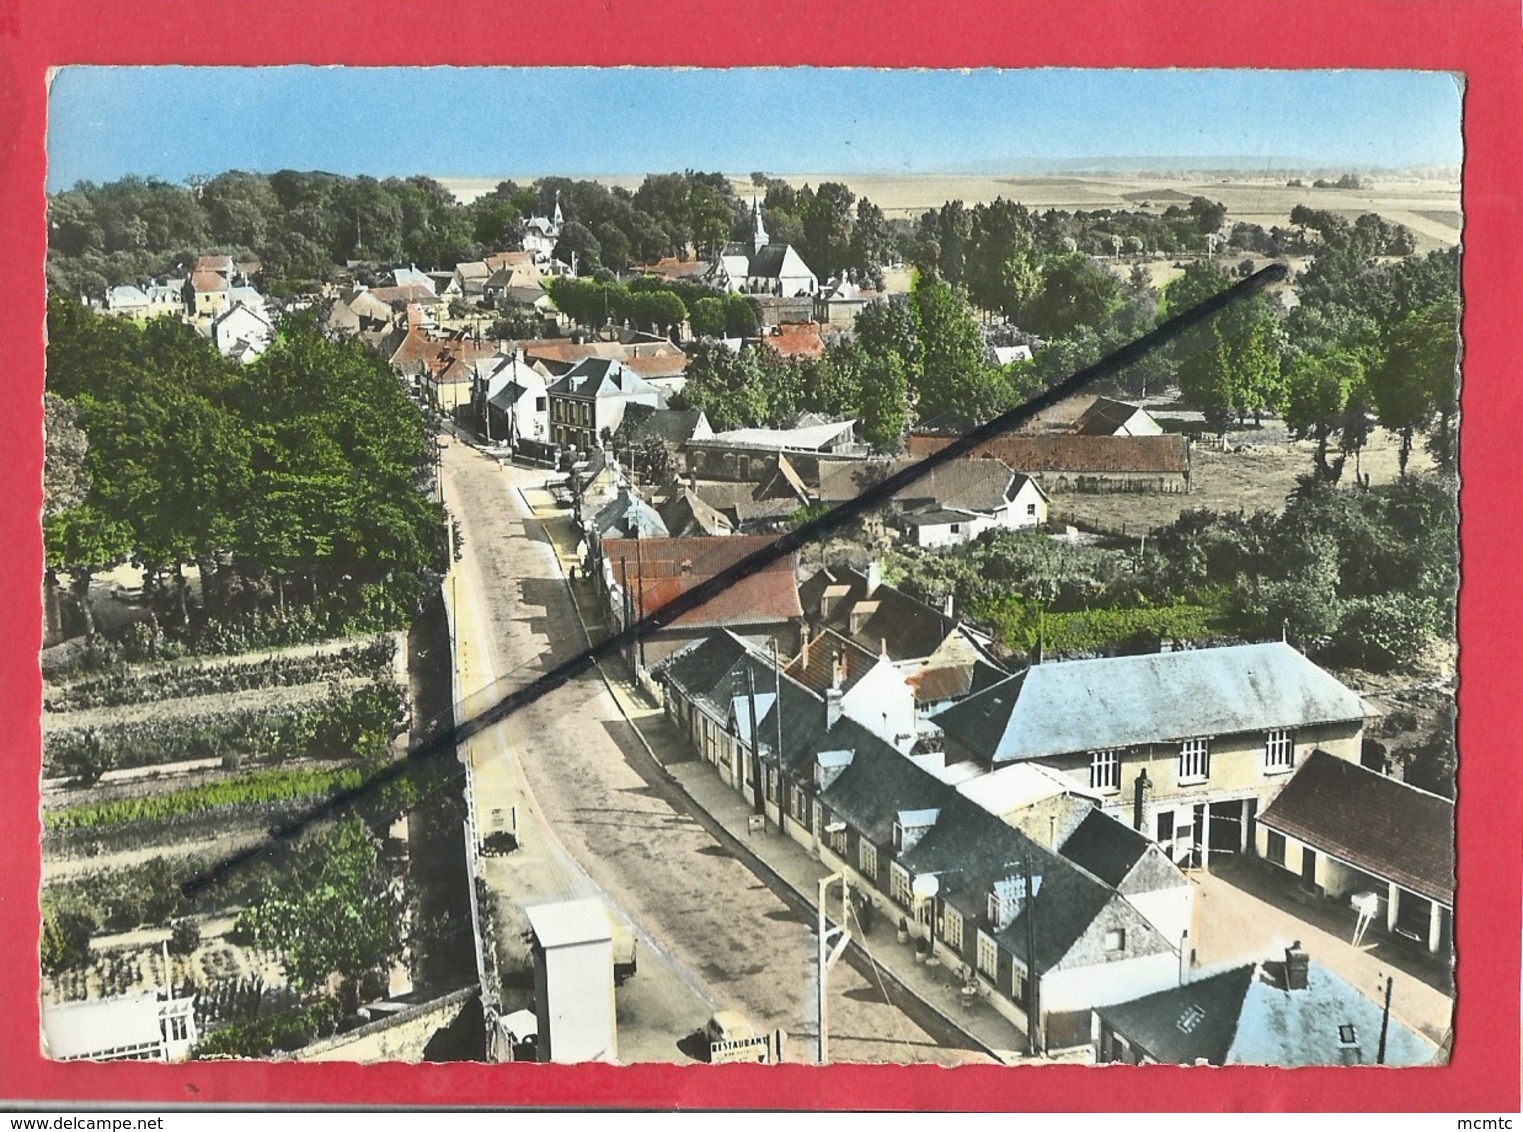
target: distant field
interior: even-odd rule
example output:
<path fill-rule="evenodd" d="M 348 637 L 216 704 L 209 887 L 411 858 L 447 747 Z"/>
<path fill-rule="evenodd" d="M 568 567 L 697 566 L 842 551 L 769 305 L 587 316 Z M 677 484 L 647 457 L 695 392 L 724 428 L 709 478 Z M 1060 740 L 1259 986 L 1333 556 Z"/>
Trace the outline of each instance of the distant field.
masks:
<path fill-rule="evenodd" d="M 1232 219 L 1269 226 L 1289 224 L 1290 211 L 1299 203 L 1352 216 L 1373 211 L 1414 231 L 1420 252 L 1458 243 L 1460 223 L 1460 193 L 1458 181 L 1424 180 L 1380 180 L 1368 191 L 1286 187 L 1285 178 L 1169 179 L 1119 176 L 917 175 L 778 175 L 798 186 L 826 181 L 842 181 L 859 196 L 868 196 L 891 217 L 913 218 L 952 199 L 971 205 L 1005 197 L 1042 210 L 1163 209 L 1199 195 L 1223 202 Z M 503 180 L 532 181 L 534 174 L 491 178 L 439 178 L 462 201 L 474 200 Z M 618 175 L 593 178 L 610 185 L 636 189 L 644 176 Z M 744 196 L 751 191 L 750 177 L 731 177 L 736 190 Z"/>
<path fill-rule="evenodd" d="M 1268 510 L 1279 512 L 1298 477 L 1312 471 L 1315 444 L 1309 440 L 1290 443 L 1248 447 L 1243 452 L 1220 452 L 1196 444 L 1191 453 L 1192 489 L 1189 494 L 1062 494 L 1052 497 L 1053 521 L 1078 521 L 1137 536 L 1173 522 L 1183 511 L 1201 509 L 1225 512 Z M 1375 486 L 1397 479 L 1398 438 L 1384 429 L 1376 429 L 1361 457 L 1361 469 Z M 1420 443 L 1413 450 L 1408 468 L 1413 472 L 1430 471 L 1434 463 Z M 1344 483 L 1352 484 L 1353 461 L 1347 464 Z"/>

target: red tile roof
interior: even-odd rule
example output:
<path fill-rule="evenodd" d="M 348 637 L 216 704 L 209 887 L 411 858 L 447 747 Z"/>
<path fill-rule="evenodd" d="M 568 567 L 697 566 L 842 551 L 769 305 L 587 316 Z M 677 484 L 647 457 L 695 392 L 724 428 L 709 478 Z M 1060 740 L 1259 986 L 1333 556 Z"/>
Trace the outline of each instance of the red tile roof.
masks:
<path fill-rule="evenodd" d="M 973 671 L 971 665 L 956 665 L 947 667 L 926 668 L 908 677 L 906 681 L 912 689 L 917 703 L 930 704 L 963 697 L 973 689 Z"/>
<path fill-rule="evenodd" d="M 1292 837 L 1372 875 L 1452 907 L 1455 887 L 1454 803 L 1316 749 L 1257 820 L 1269 828 Z"/>
<path fill-rule="evenodd" d="M 410 304 L 436 305 L 443 301 L 432 290 L 420 284 L 406 284 L 399 286 L 370 288 L 370 293 L 376 298 L 393 305 Z"/>
<path fill-rule="evenodd" d="M 785 358 L 812 358 L 820 356 L 825 351 L 819 323 L 785 323 L 767 334 L 760 340 L 766 347 Z"/>
<path fill-rule="evenodd" d="M 724 571 L 774 541 L 766 536 L 722 536 L 708 537 L 623 540 L 615 548 L 605 547 L 604 555 L 616 580 L 627 574 L 637 616 L 648 615 L 701 582 Z M 672 621 L 672 627 L 685 629 L 780 623 L 802 616 L 795 580 L 795 555 L 787 555 L 765 568 L 742 578 L 701 606 Z"/>
<path fill-rule="evenodd" d="M 696 259 L 684 261 L 673 257 L 663 257 L 654 263 L 641 266 L 636 269 L 642 273 L 670 279 L 694 277 L 705 274 L 711 265 L 706 260 Z"/>
<path fill-rule="evenodd" d="M 973 455 L 1001 459 L 1014 470 L 1027 473 L 1072 474 L 1134 473 L 1183 474 L 1189 471 L 1189 440 L 1181 435 L 1140 436 L 1006 435 L 988 441 L 976 449 Z M 910 435 L 906 443 L 910 457 L 924 457 L 948 445 L 954 438 L 946 436 Z"/>

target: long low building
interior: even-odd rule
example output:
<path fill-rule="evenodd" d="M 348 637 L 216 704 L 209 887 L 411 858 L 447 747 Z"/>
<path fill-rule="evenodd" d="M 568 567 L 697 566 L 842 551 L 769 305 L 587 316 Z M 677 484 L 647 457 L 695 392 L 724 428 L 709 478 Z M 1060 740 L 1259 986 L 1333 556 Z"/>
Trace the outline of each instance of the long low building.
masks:
<path fill-rule="evenodd" d="M 1016 471 L 1035 477 L 1047 493 L 1096 493 L 1126 491 L 1157 493 L 1181 493 L 1190 491 L 1191 462 L 1189 438 L 1179 435 L 1040 435 L 1013 434 L 992 438 L 974 450 L 973 456 L 999 459 Z M 956 438 L 948 435 L 911 434 L 907 439 L 908 456 L 921 459 L 947 446 Z"/>
<path fill-rule="evenodd" d="M 1312 754 L 1258 819 L 1257 848 L 1261 857 L 1298 878 L 1303 887 L 1330 897 L 1357 901 L 1387 933 L 1416 941 L 1435 954 L 1448 955 L 1452 939 L 1455 883 L 1454 802 L 1317 750 Z"/>

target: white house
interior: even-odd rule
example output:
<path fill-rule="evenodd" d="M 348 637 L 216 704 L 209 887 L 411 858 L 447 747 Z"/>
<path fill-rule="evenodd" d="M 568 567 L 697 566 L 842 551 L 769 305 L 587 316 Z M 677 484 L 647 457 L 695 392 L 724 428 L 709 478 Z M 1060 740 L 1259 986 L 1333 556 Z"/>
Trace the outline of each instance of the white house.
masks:
<path fill-rule="evenodd" d="M 265 352 L 274 335 L 273 324 L 261 306 L 249 305 L 240 301 L 215 318 L 211 324 L 212 341 L 223 356 L 247 363 Z"/>
<path fill-rule="evenodd" d="M 927 549 L 959 545 L 971 541 L 995 524 L 987 517 L 970 511 L 931 506 L 920 510 L 908 511 L 899 516 L 898 523 L 919 548 Z"/>
<path fill-rule="evenodd" d="M 546 377 L 540 370 L 526 362 L 521 351 L 515 351 L 510 355 L 500 355 L 480 367 L 481 388 L 477 405 L 484 406 L 484 424 L 488 441 L 515 444 L 525 439 L 545 444 L 549 438 L 549 415 Z"/>

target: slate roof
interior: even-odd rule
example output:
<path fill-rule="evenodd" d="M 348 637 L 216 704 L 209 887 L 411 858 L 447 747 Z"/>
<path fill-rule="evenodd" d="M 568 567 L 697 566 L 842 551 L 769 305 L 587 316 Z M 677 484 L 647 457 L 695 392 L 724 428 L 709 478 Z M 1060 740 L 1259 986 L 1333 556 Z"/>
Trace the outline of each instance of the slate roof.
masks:
<path fill-rule="evenodd" d="M 1035 900 L 1025 901 L 1014 919 L 1004 928 L 991 933 L 1002 947 L 1024 963 L 1028 961 L 1027 916 L 1034 916 L 1035 964 L 1038 973 L 1052 969 L 1064 958 L 1105 907 L 1114 901 L 1126 908 L 1120 897 L 1097 879 L 1050 852 L 1027 835 L 948 786 L 943 786 L 945 800 L 936 824 L 901 860 L 914 874 L 937 872 L 940 885 L 939 895 L 969 919 L 983 920 L 988 894 L 997 882 L 1022 875 L 1028 855 L 1037 889 Z M 1149 928 L 1139 919 L 1130 946 L 1140 951 Z"/>
<path fill-rule="evenodd" d="M 1083 413 L 1076 423 L 1074 431 L 1079 435 L 1098 436 L 1115 435 L 1133 416 L 1142 411 L 1140 406 L 1101 396 L 1096 398 L 1095 402 Z"/>
<path fill-rule="evenodd" d="M 1060 846 L 1060 855 L 1088 871 L 1113 888 L 1119 888 L 1127 876 L 1146 853 L 1151 843 L 1138 832 L 1097 810 L 1092 810 Z"/>
<path fill-rule="evenodd" d="M 974 511 L 989 515 L 1012 500 L 1029 477 L 1014 472 L 998 460 L 967 458 L 953 461 L 930 470 L 925 476 L 896 493 L 893 498 L 899 504 L 933 503 L 947 509 Z M 917 463 L 914 459 L 889 460 L 820 460 L 819 499 L 825 503 L 837 503 L 856 497 L 864 490 Z"/>
<path fill-rule="evenodd" d="M 747 275 L 753 277 L 777 279 L 787 275 L 814 274 L 790 244 L 773 242 L 765 245 L 750 254 Z"/>
<path fill-rule="evenodd" d="M 616 495 L 599 509 L 594 519 L 594 526 L 603 538 L 656 537 L 666 537 L 670 533 L 662 518 L 650 505 L 626 488 L 621 488 Z"/>
<path fill-rule="evenodd" d="M 592 399 L 593 398 L 619 396 L 658 392 L 656 388 L 629 370 L 616 359 L 588 357 L 579 361 L 568 371 L 548 386 L 548 394 Z"/>
<path fill-rule="evenodd" d="M 620 550 L 629 560 L 629 582 L 637 610 L 648 616 L 671 600 L 772 542 L 767 536 L 730 536 L 726 537 L 640 539 L 640 567 L 637 573 L 634 554 Z M 788 555 L 741 579 L 700 606 L 671 621 L 671 628 L 715 628 L 735 624 L 750 625 L 786 622 L 799 617 L 801 612 L 794 582 L 795 555 Z"/>
<path fill-rule="evenodd" d="M 833 685 L 836 662 L 838 657 L 843 668 L 842 692 L 849 690 L 878 663 L 880 656 L 831 630 L 826 630 L 805 641 L 799 655 L 788 662 L 784 670 L 811 690 L 822 692 Z"/>
<path fill-rule="evenodd" d="M 869 595 L 866 577 L 859 572 L 841 567 L 822 568 L 799 586 L 799 597 L 807 617 L 814 626 L 833 628 L 871 651 L 885 650 L 892 661 L 899 662 L 922 659 L 931 656 L 956 626 L 956 622 L 935 609 L 882 582 Z M 848 593 L 835 602 L 828 616 L 820 616 L 821 599 L 827 586 L 847 585 Z M 856 604 L 869 601 L 877 603 L 856 632 L 851 632 L 851 613 Z"/>
<path fill-rule="evenodd" d="M 717 433 L 692 443 L 718 447 L 751 448 L 772 452 L 791 451 L 818 451 L 836 443 L 844 433 L 851 433 L 856 423 L 854 418 L 820 425 L 812 425 L 794 429 L 742 428 Z"/>
<path fill-rule="evenodd" d="M 707 418 L 702 410 L 659 409 L 653 406 L 634 404 L 627 408 L 618 431 L 619 438 L 638 445 L 649 439 L 658 439 L 675 448 L 680 447 L 696 433 L 707 429 Z"/>
<path fill-rule="evenodd" d="M 1036 474 L 1088 474 L 1121 473 L 1182 474 L 1189 471 L 1189 440 L 1181 435 L 1127 436 L 1032 435 L 1012 434 L 990 439 L 975 450 L 974 456 L 996 458 L 1018 471 Z M 951 442 L 950 436 L 913 434 L 906 439 L 909 456 L 920 458 L 932 454 Z"/>
<path fill-rule="evenodd" d="M 119 309 L 127 307 L 147 306 L 150 300 L 147 294 L 137 286 L 128 284 L 109 288 L 107 295 L 107 305 L 109 309 Z"/>
<path fill-rule="evenodd" d="M 1333 857 L 1452 908 L 1455 885 L 1454 808 L 1453 802 L 1318 750 L 1312 753 L 1258 819 L 1267 827 L 1298 839 Z"/>
<path fill-rule="evenodd" d="M 922 510 L 906 512 L 900 516 L 898 521 L 907 526 L 918 527 L 949 526 L 953 524 L 964 523 L 986 517 L 971 511 L 957 510 L 947 508 L 929 507 Z"/>
<path fill-rule="evenodd" d="M 1364 719 L 1363 704 L 1357 695 L 1284 642 L 1037 664 L 949 707 L 934 718 L 943 731 L 978 756 L 998 762 L 1166 742 L 1190 737 L 1221 735 Z"/>
<path fill-rule="evenodd" d="M 1306 988 L 1284 990 L 1283 960 L 1235 968 L 1129 1002 L 1094 1008 L 1101 1018 L 1156 1060 L 1166 1064 L 1193 1064 L 1199 1059 L 1215 1065 L 1246 1064 L 1291 1068 L 1377 1063 L 1382 1007 L 1316 960 L 1310 961 Z M 1387 1033 L 1386 1065 L 1395 1067 L 1428 1065 L 1437 1053 L 1436 1047 L 1392 1016 Z M 1339 1029 L 1351 1025 L 1353 1042 L 1345 1045 Z"/>
<path fill-rule="evenodd" d="M 735 524 L 721 512 L 707 504 L 692 489 L 684 488 L 675 494 L 659 510 L 668 534 L 675 537 L 732 535 Z"/>

